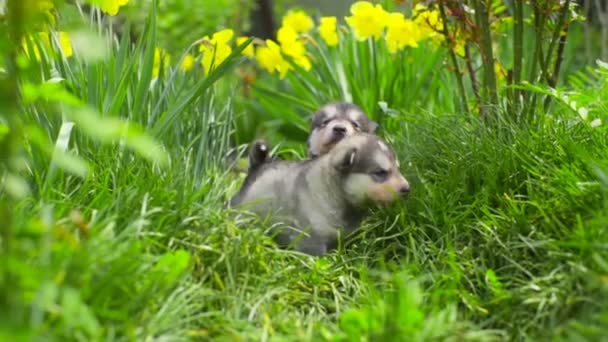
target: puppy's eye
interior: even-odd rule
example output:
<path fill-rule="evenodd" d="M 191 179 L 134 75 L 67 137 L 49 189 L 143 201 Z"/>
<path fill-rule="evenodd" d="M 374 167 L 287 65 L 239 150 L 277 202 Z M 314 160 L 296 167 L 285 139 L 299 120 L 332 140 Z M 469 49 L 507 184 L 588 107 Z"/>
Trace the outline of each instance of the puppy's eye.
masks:
<path fill-rule="evenodd" d="M 360 124 L 356 122 L 354 122 L 352 123 L 354 128 L 359 131 L 361 128 Z"/>
<path fill-rule="evenodd" d="M 324 127 L 328 125 L 331 120 L 332 119 L 326 119 L 320 122 L 322 123 L 318 125 L 320 126 L 318 127 Z"/>
<path fill-rule="evenodd" d="M 389 175 L 389 171 L 387 170 L 380 169 L 375 171 L 371 174 L 375 181 L 380 182 L 381 182 L 387 179 Z"/>

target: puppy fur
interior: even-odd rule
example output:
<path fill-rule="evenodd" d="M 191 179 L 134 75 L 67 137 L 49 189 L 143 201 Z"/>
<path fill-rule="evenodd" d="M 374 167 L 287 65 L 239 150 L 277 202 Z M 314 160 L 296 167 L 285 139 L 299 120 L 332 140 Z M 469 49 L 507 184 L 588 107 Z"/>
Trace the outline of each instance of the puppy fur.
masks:
<path fill-rule="evenodd" d="M 333 102 L 325 105 L 313 114 L 310 136 L 307 142 L 308 154 L 309 158 L 315 158 L 328 152 L 343 138 L 360 132 L 367 133 L 374 133 L 378 126 L 375 122 L 370 120 L 360 107 L 348 102 Z"/>
<path fill-rule="evenodd" d="M 374 133 L 378 126 L 376 122 L 370 120 L 360 107 L 348 102 L 333 102 L 325 105 L 313 114 L 310 136 L 307 141 L 307 153 L 309 158 L 313 159 L 328 152 L 343 138 L 360 132 L 367 133 Z M 250 164 L 258 166 L 271 160 L 267 151 L 264 153 L 252 148 L 253 154 L 250 153 Z"/>
<path fill-rule="evenodd" d="M 289 226 L 294 229 L 279 229 L 277 241 L 281 246 L 294 245 L 296 250 L 312 255 L 322 255 L 336 247 L 340 229 L 345 236 L 355 231 L 363 218 L 364 209 L 373 204 L 392 202 L 409 191 L 409 184 L 399 171 L 399 166 L 394 153 L 386 143 L 374 135 L 366 133 L 357 133 L 340 140 L 329 152 L 314 159 L 293 162 L 285 161 L 275 161 L 259 164 L 251 170 L 240 190 L 230 201 L 230 207 L 247 209 L 261 216 L 270 216 L 273 222 Z M 251 150 L 258 149 L 263 142 L 258 141 Z"/>

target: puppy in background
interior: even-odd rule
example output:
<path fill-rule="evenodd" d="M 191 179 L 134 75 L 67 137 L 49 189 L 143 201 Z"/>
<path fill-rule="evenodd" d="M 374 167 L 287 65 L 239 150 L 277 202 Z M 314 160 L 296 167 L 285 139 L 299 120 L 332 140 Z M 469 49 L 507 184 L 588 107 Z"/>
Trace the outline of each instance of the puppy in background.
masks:
<path fill-rule="evenodd" d="M 370 120 L 360 107 L 348 102 L 333 102 L 325 105 L 313 114 L 311 131 L 307 143 L 308 157 L 312 159 L 329 152 L 339 141 L 348 136 L 358 133 L 374 133 L 378 126 L 376 122 Z"/>
<path fill-rule="evenodd" d="M 351 103 L 345 102 L 331 102 L 321 107 L 318 111 L 313 114 L 310 136 L 307 140 L 307 152 L 308 158 L 313 159 L 327 153 L 341 140 L 356 133 L 374 133 L 378 127 L 377 123 L 370 120 L 361 108 Z M 262 151 L 254 148 L 250 150 L 249 161 L 250 165 L 249 170 L 257 168 L 261 164 L 271 161 L 275 159 L 269 155 L 267 150 Z M 268 144 L 264 144 L 264 148 L 268 148 Z"/>
<path fill-rule="evenodd" d="M 336 248 L 341 230 L 346 236 L 355 231 L 364 217 L 365 209 L 374 204 L 389 203 L 396 200 L 409 191 L 409 184 L 400 172 L 399 165 L 394 152 L 386 143 L 376 136 L 368 133 L 355 133 L 339 140 L 328 152 L 316 158 L 303 161 L 275 161 L 259 164 L 252 163 L 246 179 L 240 190 L 230 201 L 228 206 L 236 208 L 243 207 L 261 216 L 269 216 L 274 223 L 285 224 L 294 228 L 279 230 L 276 241 L 282 246 L 293 245 L 298 251 L 312 255 L 321 255 Z M 257 141 L 250 149 L 250 158 L 266 155 L 268 149 L 263 141 Z"/>

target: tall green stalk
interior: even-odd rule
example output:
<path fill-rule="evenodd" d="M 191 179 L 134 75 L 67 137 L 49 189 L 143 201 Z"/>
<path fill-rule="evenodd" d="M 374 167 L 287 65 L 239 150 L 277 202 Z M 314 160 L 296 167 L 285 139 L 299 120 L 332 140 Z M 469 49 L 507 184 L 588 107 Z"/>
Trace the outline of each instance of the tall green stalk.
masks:
<path fill-rule="evenodd" d="M 457 82 L 459 93 L 461 99 L 460 103 L 462 112 L 468 112 L 467 103 L 468 103 L 467 98 L 466 91 L 464 86 L 463 79 L 457 59 L 455 53 L 453 49 L 453 40 L 450 34 L 448 27 L 448 22 L 445 10 L 444 0 L 439 0 L 439 8 L 443 24 L 443 34 L 445 38 L 448 43 L 448 51 L 450 58 L 450 60 L 453 66 Z"/>
<path fill-rule="evenodd" d="M 480 35 L 480 44 L 479 44 L 482 61 L 484 72 L 484 93 L 486 103 L 485 104 L 491 107 L 498 105 L 498 97 L 496 77 L 494 66 L 494 54 L 492 46 L 492 39 L 491 30 L 489 22 L 489 17 L 488 4 L 479 0 L 474 1 L 476 23 L 479 29 Z"/>
<path fill-rule="evenodd" d="M 551 41 L 547 53 L 547 55 L 544 61 L 545 67 L 543 69 L 545 73 L 544 77 L 547 81 L 547 84 L 551 87 L 555 87 L 558 79 L 562 61 L 563 61 L 563 54 L 567 36 L 569 26 L 568 21 L 570 2 L 570 0 L 566 0 L 562 6 L 559 13 L 559 18 L 554 29 Z M 557 43 L 557 50 L 555 58 L 555 62 L 552 73 L 550 75 L 548 70 L 550 66 L 553 52 Z M 551 96 L 547 96 L 545 99 L 544 106 L 545 110 L 547 110 L 551 100 Z M 562 29 L 566 32 L 562 35 Z"/>
<path fill-rule="evenodd" d="M 25 18 L 25 10 L 23 1 L 15 0 L 9 0 L 7 4 L 7 26 L 1 27 L 0 39 L 6 40 L 2 44 L 4 52 L 2 57 L 6 67 L 7 78 L 0 78 L 0 104 L 3 108 L 3 115 L 8 125 L 8 132 L 0 138 L 0 176 L 2 180 L 0 191 L 0 258 L 5 261 L 1 267 L 0 290 L 0 306 L 11 311 L 11 303 L 15 298 L 14 293 L 11 286 L 5 286 L 13 283 L 12 273 L 5 263 L 10 260 L 13 237 L 13 211 L 14 207 L 13 196 L 9 190 L 9 181 L 17 182 L 17 167 L 16 156 L 19 151 L 22 127 L 19 119 L 18 104 L 20 96 L 18 81 L 17 52 L 23 37 Z"/>
<path fill-rule="evenodd" d="M 524 13 L 523 9 L 524 5 L 524 0 L 513 0 L 514 10 L 513 41 L 513 68 L 512 83 L 518 86 L 521 82 L 522 66 L 523 61 L 524 17 Z M 514 107 L 513 115 L 517 115 L 520 113 L 521 95 L 521 91 L 514 88 L 511 103 Z"/>

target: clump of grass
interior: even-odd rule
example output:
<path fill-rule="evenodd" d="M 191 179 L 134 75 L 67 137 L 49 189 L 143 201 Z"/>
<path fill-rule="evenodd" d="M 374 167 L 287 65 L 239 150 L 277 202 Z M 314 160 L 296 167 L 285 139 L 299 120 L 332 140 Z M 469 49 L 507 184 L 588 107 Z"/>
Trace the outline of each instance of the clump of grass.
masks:
<path fill-rule="evenodd" d="M 426 269 L 440 274 L 432 286 L 453 289 L 448 297 L 463 304 L 464 315 L 486 328 L 501 329 L 511 336 L 532 337 L 548 337 L 549 331 L 568 331 L 564 327 L 581 316 L 593 311 L 598 318 L 604 310 L 601 304 L 606 297 L 606 291 L 596 292 L 603 272 L 601 265 L 605 259 L 605 226 L 600 223 L 606 212 L 606 188 L 598 180 L 606 166 L 605 156 L 606 142 L 603 131 L 591 128 L 581 121 L 574 124 L 553 121 L 536 130 L 518 126 L 506 126 L 502 132 L 488 130 L 478 123 L 470 123 L 459 118 L 415 114 L 403 114 L 399 121 L 408 123 L 405 130 L 390 132 L 405 166 L 414 176 L 411 198 L 402 207 L 389 212 L 389 216 L 401 215 L 402 230 L 396 229 L 392 240 L 384 240 L 377 249 L 388 251 L 391 258 L 414 261 L 424 275 Z M 386 235 L 385 231 L 372 233 L 376 239 Z M 588 330 L 589 336 L 596 336 L 593 330 Z"/>

